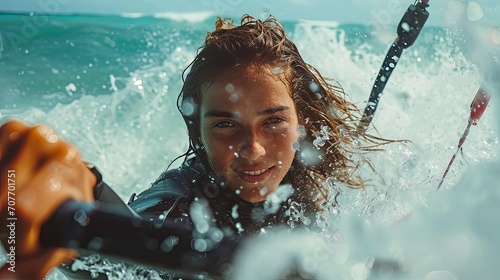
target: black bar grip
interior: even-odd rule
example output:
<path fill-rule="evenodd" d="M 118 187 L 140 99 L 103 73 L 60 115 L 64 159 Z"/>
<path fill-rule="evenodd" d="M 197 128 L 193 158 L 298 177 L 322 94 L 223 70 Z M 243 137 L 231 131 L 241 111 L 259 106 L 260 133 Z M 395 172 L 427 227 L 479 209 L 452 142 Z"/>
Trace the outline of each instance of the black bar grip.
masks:
<path fill-rule="evenodd" d="M 121 214 L 121 209 L 113 207 L 113 205 L 97 202 L 90 204 L 72 201 L 68 201 L 58 208 L 47 222 L 42 227 L 40 237 L 41 246 L 47 248 L 60 247 L 85 250 L 154 267 L 171 270 L 172 272 L 207 273 L 213 276 L 222 276 L 225 268 L 232 260 L 240 241 L 233 235 L 221 237 L 212 250 L 201 252 L 194 249 L 193 245 L 196 241 L 194 228 L 168 220 L 162 220 L 161 225 L 157 222 L 140 218 L 132 218 L 128 215 Z"/>

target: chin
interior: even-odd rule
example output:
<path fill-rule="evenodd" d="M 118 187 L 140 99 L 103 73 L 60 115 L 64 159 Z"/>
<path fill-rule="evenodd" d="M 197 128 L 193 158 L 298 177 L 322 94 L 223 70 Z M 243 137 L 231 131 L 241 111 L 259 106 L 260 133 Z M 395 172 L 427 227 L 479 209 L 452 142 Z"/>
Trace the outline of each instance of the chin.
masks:
<path fill-rule="evenodd" d="M 259 194 L 263 188 L 264 187 L 260 187 L 252 189 L 246 190 L 241 190 L 239 197 L 248 202 L 255 203 L 265 201 L 270 194 L 274 192 L 276 188 L 271 189 L 273 190 L 268 191 L 263 195 Z"/>

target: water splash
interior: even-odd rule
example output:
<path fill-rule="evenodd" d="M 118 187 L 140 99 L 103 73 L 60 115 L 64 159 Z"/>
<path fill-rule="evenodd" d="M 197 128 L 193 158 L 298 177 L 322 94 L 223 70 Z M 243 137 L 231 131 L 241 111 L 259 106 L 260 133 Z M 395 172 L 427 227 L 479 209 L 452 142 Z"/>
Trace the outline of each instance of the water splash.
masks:
<path fill-rule="evenodd" d="M 369 279 L 388 279 L 384 276 L 401 274 L 419 279 L 451 274 L 464 279 L 492 279 L 498 275 L 494 261 L 499 258 L 494 249 L 499 247 L 496 220 L 498 193 L 492 186 L 498 185 L 498 164 L 492 164 L 498 153 L 498 121 L 492 117 L 498 114 L 498 102 L 490 106 L 464 147 L 462 157 L 458 159 L 443 187 L 446 191 L 438 194 L 432 192 L 453 150 L 467 117 L 470 101 L 480 82 L 480 71 L 461 51 L 464 39 L 457 30 L 426 27 L 411 51 L 404 54 L 386 88 L 384 99 L 373 122 L 377 129 L 374 133 L 390 139 L 409 139 L 411 143 L 398 143 L 384 147 L 384 152 L 372 153 L 369 157 L 376 168 L 376 173 L 368 169 L 362 174 L 369 185 L 364 189 L 353 190 L 331 179 L 331 185 L 339 194 L 336 200 L 331 200 L 328 215 L 315 217 L 325 230 L 321 237 L 313 235 L 282 237 L 258 243 L 255 255 L 251 249 L 242 253 L 250 261 L 241 261 L 240 279 L 254 279 L 262 273 L 257 261 L 273 264 L 274 270 L 266 271 L 280 277 L 279 267 L 295 252 L 299 261 L 282 265 L 286 269 L 298 267 L 300 275 L 314 275 L 318 279 L 347 279 L 366 277 L 364 268 L 379 269 L 380 275 L 371 274 Z M 77 145 L 87 160 L 99 166 L 106 181 L 126 200 L 131 193 L 142 190 L 161 173 L 169 161 L 187 149 L 187 138 L 183 121 L 176 110 L 175 99 L 181 88 L 180 73 L 196 53 L 196 44 L 206 31 L 201 27 L 192 26 L 166 30 L 161 26 L 152 26 L 140 31 L 148 35 L 139 40 L 151 49 L 142 51 L 138 59 L 128 60 L 129 52 L 119 48 L 120 38 L 112 38 L 119 50 L 101 53 L 104 57 L 86 57 L 63 68 L 47 56 L 49 78 L 36 65 L 17 67 L 35 59 L 31 55 L 37 52 L 34 46 L 25 46 L 29 53 L 17 52 L 19 64 L 7 64 L 7 49 L 2 54 L 2 62 L 19 74 L 19 80 L 7 75 L 0 75 L 4 91 L 0 113 L 2 117 L 19 117 L 29 122 L 46 122 L 58 131 L 66 131 L 64 138 Z M 327 77 L 336 78 L 344 88 L 348 98 L 363 108 L 388 43 L 366 26 L 322 26 L 294 22 L 291 34 L 305 59 Z M 95 267 L 127 277 L 135 274 L 122 267 L 95 260 Z M 210 227 L 200 239 L 198 250 L 218 240 L 221 233 Z M 303 147 L 295 145 L 305 156 L 306 162 L 312 164 L 320 157 L 315 146 Z M 294 204 L 290 222 L 292 226 L 305 222 L 301 204 Z M 88 45 L 74 38 L 62 45 L 76 48 L 76 53 L 84 53 Z M 45 85 L 45 80 L 53 80 L 54 88 L 46 86 L 38 96 L 32 85 Z M 100 83 L 90 85 L 85 78 L 93 70 L 100 70 L 93 78 Z M 65 93 L 65 86 L 72 83 L 77 87 L 71 98 Z M 80 62 L 88 73 L 72 73 L 69 68 L 80 69 Z M 94 39 L 97 46 L 104 46 L 100 32 Z M 464 251 L 472 258 L 464 260 Z M 448 225 L 437 230 L 435 225 Z M 56 75 L 65 79 L 55 80 Z M 276 253 L 269 257 L 270 250 Z"/>

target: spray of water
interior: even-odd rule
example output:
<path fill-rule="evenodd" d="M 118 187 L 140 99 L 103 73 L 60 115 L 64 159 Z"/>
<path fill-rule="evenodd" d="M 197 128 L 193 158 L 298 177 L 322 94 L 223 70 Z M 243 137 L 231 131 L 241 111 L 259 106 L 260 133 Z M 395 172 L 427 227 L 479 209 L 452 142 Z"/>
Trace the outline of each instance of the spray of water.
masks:
<path fill-rule="evenodd" d="M 332 178 L 328 182 L 338 195 L 326 212 L 316 218 L 316 222 L 325 228 L 320 234 L 291 234 L 287 231 L 272 233 L 248 243 L 232 269 L 237 279 L 274 279 L 292 273 L 306 278 L 325 279 L 493 279 L 499 274 L 495 262 L 498 258 L 500 228 L 494 215 L 500 210 L 495 202 L 500 198 L 497 155 L 499 98 L 495 95 L 480 123 L 474 128 L 439 192 L 435 189 L 467 121 L 470 102 L 481 82 L 488 79 L 490 91 L 494 92 L 495 80 L 481 74 L 496 69 L 494 64 L 481 62 L 499 60 L 487 40 L 473 40 L 475 44 L 465 46 L 479 54 L 489 51 L 493 60 L 475 56 L 476 61 L 456 42 L 463 35 L 459 30 L 454 33 L 428 27 L 410 51 L 405 53 L 387 86 L 383 101 L 373 122 L 381 136 L 391 139 L 407 139 L 412 142 L 388 145 L 384 152 L 368 155 L 376 169 L 362 174 L 370 184 L 365 190 L 354 190 L 340 184 Z M 187 138 L 182 119 L 176 110 L 175 99 L 180 89 L 179 77 L 183 68 L 196 52 L 195 48 L 175 48 L 175 39 L 164 39 L 171 50 L 163 62 L 145 66 L 125 76 L 109 74 L 111 94 L 85 95 L 69 103 L 41 109 L 33 105 L 23 108 L 0 110 L 1 116 L 15 116 L 29 122 L 45 122 L 52 126 L 65 138 L 79 147 L 85 159 L 98 165 L 107 181 L 126 200 L 131 193 L 142 190 L 160 174 L 169 162 L 187 149 Z M 319 69 L 325 76 L 338 79 L 351 100 L 364 107 L 374 77 L 386 51 L 366 26 L 354 33 L 347 28 L 336 26 L 320 26 L 307 22 L 300 22 L 291 33 L 304 58 Z M 317 141 L 308 147 L 299 147 L 307 164 L 313 164 L 320 156 L 315 151 L 329 131 L 318 131 Z M 121 279 L 132 279 L 136 273 L 101 260 L 92 262 L 97 270 L 124 272 Z M 301 215 L 302 208 L 299 204 L 294 206 L 292 223 L 307 223 Z M 482 25 L 474 34 L 492 34 L 489 38 L 497 38 L 491 28 Z M 211 236 L 207 230 L 200 238 L 197 249 L 202 250 Z M 481 16 L 475 7 L 470 15 L 473 20 Z M 51 279 L 57 279 L 62 276 L 54 272 Z M 273 200 L 268 210 L 273 211 Z"/>

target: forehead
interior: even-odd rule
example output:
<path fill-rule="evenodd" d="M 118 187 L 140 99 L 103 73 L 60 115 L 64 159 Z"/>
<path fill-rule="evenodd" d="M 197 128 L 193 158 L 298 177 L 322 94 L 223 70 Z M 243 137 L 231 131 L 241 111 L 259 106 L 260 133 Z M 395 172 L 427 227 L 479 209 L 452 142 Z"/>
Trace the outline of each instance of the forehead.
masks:
<path fill-rule="evenodd" d="M 249 65 L 245 67 L 240 67 L 222 74 L 209 85 L 201 90 L 201 107 L 214 106 L 224 103 L 235 104 L 239 104 L 250 101 L 254 103 L 267 103 L 272 102 L 274 103 L 282 101 L 289 103 L 290 100 L 293 103 L 291 96 L 291 87 L 290 82 L 286 79 L 285 69 L 278 67 Z"/>

